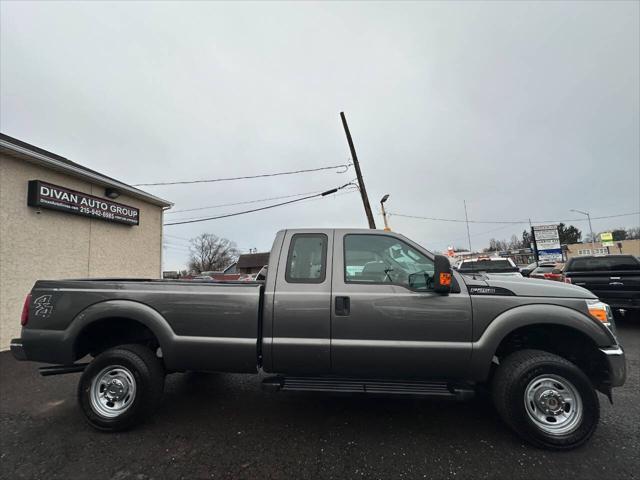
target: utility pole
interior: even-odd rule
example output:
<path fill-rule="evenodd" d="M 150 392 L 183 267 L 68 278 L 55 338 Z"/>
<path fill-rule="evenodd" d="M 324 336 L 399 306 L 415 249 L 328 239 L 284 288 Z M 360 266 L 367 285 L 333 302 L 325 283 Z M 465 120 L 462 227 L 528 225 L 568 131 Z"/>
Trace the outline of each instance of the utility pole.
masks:
<path fill-rule="evenodd" d="M 467 232 L 468 238 L 469 248 L 469 252 L 471 255 L 472 250 L 471 243 L 471 239 L 470 234 L 468 217 L 467 213 L 466 200 L 463 200 L 465 212 L 465 216 Z"/>
<path fill-rule="evenodd" d="M 368 198 L 356 152 L 348 126 L 344 112 L 340 112 L 341 118 L 351 153 L 353 163 L 355 168 L 360 191 L 363 203 L 369 226 L 372 229 L 376 229 L 375 221 L 372 212 Z"/>

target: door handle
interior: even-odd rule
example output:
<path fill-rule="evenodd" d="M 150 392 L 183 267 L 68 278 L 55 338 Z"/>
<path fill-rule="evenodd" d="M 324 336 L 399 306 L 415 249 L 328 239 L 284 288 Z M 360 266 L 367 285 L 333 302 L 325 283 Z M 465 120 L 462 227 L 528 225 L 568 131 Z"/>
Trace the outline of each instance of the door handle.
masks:
<path fill-rule="evenodd" d="M 346 296 L 335 296 L 335 312 L 336 316 L 348 316 L 350 313 L 350 297 Z"/>

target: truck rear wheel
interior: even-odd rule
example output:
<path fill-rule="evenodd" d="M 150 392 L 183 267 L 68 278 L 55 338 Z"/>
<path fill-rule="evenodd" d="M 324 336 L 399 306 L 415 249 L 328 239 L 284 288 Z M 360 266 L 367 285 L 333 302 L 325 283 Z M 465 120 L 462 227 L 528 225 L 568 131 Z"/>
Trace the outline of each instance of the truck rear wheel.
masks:
<path fill-rule="evenodd" d="M 587 376 L 574 364 L 559 356 L 541 350 L 524 350 L 511 354 L 502 361 L 493 379 L 492 392 L 495 407 L 505 422 L 523 438 L 533 444 L 544 448 L 566 450 L 580 446 L 589 439 L 596 429 L 599 419 L 599 403 L 596 392 Z"/>
<path fill-rule="evenodd" d="M 89 424 L 97 429 L 105 431 L 118 431 L 127 429 L 141 422 L 151 415 L 160 402 L 163 393 L 165 373 L 161 362 L 150 349 L 142 345 L 132 344 L 114 347 L 98 355 L 88 366 L 81 377 L 78 387 L 78 401 Z"/>

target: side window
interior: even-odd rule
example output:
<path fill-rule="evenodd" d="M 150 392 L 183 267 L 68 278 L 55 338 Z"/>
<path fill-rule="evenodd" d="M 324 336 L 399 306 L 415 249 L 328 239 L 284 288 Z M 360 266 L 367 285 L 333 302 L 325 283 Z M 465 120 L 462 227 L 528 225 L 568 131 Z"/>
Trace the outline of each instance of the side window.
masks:
<path fill-rule="evenodd" d="M 404 242 L 394 237 L 383 235 L 359 234 L 345 235 L 344 242 L 344 261 L 345 269 L 344 276 L 346 283 L 390 284 L 401 285 L 414 290 L 429 290 L 433 288 L 434 264 L 432 260 Z"/>
<path fill-rule="evenodd" d="M 290 283 L 320 283 L 324 282 L 326 275 L 326 268 L 327 246 L 328 240 L 326 234 L 294 234 L 291 240 L 287 261 L 285 276 L 285 280 Z"/>

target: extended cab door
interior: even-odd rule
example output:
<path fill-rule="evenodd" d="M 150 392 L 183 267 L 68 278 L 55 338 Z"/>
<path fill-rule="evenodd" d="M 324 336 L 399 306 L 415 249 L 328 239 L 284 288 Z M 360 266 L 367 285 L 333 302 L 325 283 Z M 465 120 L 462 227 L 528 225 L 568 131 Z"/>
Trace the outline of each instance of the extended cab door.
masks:
<path fill-rule="evenodd" d="M 272 329 L 271 338 L 265 338 L 265 343 L 271 347 L 270 371 L 281 373 L 324 374 L 330 373 L 330 331 L 331 289 L 333 246 L 333 230 L 286 231 L 276 271 L 269 268 L 269 275 L 275 275 L 276 281 L 273 297 Z M 270 301 L 269 295 L 265 301 Z"/>
<path fill-rule="evenodd" d="M 332 373 L 340 375 L 352 375 L 414 378 L 465 377 L 470 367 L 472 324 L 470 298 L 464 285 L 460 285 L 461 292 L 444 295 L 433 292 L 428 275 L 433 276 L 434 270 L 432 255 L 401 236 L 384 232 L 358 233 L 336 230 L 334 238 L 334 261 L 331 324 L 331 351 Z"/>

